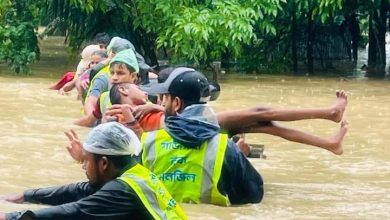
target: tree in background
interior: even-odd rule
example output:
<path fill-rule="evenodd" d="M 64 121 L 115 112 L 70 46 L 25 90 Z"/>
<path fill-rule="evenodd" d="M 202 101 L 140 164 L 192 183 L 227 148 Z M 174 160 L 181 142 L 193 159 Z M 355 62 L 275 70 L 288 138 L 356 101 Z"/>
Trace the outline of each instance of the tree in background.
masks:
<path fill-rule="evenodd" d="M 372 1 L 368 1 L 366 4 L 367 11 L 369 15 L 369 42 L 368 65 L 369 68 L 366 74 L 370 77 L 381 77 L 385 76 L 386 57 L 385 42 L 385 36 L 387 28 L 386 23 L 389 11 L 389 0 L 376 0 Z"/>
<path fill-rule="evenodd" d="M 11 69 L 17 73 L 29 73 L 28 65 L 38 59 L 40 54 L 36 31 L 38 27 L 41 4 L 40 0 L 21 0 L 15 1 L 3 0 L 0 4 L 0 61 L 6 61 Z"/>
<path fill-rule="evenodd" d="M 183 1 L 161 0 L 138 0 L 136 5 L 141 16 L 136 16 L 136 27 L 141 27 L 149 33 L 157 36 L 157 48 L 165 48 L 170 51 L 175 62 L 183 62 L 208 65 L 215 60 L 220 60 L 223 53 L 228 53 L 237 58 L 242 52 L 243 45 L 250 45 L 257 40 L 254 30 L 258 29 L 263 32 L 269 33 L 275 35 L 276 32 L 274 27 L 270 21 L 274 18 L 281 9 L 282 0 L 265 0 L 261 1 L 253 0 L 244 1 L 234 0 L 212 0 L 199 1 L 189 0 Z"/>
<path fill-rule="evenodd" d="M 173 63 L 201 64 L 208 65 L 215 59 L 220 60 L 223 53 L 228 53 L 236 57 L 241 54 L 243 45 L 249 45 L 256 41 L 255 27 L 267 33 L 276 34 L 275 29 L 269 19 L 276 16 L 281 8 L 280 4 L 285 0 L 265 0 L 261 1 L 253 0 L 244 1 L 234 0 L 210 0 L 202 1 L 186 0 L 182 1 L 174 0 L 136 0 L 132 1 L 116 0 L 79 1 L 75 0 L 54 0 L 47 3 L 47 15 L 57 27 L 66 29 L 69 45 L 76 49 L 85 39 L 90 39 L 98 32 L 106 32 L 129 39 L 135 46 L 137 50 L 143 54 L 152 65 L 157 63 L 156 49 L 162 49 L 171 59 Z"/>

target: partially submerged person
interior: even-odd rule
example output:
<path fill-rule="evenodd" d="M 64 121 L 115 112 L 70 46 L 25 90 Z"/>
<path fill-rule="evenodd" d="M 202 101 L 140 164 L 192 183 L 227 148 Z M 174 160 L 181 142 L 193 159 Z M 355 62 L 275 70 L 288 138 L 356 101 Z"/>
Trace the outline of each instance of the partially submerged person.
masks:
<path fill-rule="evenodd" d="M 19 219 L 69 219 L 76 220 L 99 219 L 108 219 L 112 220 L 121 219 L 188 219 L 181 207 L 175 201 L 156 175 L 138 163 L 138 156 L 141 150 L 141 144 L 134 133 L 117 122 L 111 122 L 95 127 L 89 134 L 83 146 L 83 167 L 90 182 L 83 182 L 57 187 L 27 190 L 22 194 L 13 195 L 0 197 L 0 200 L 17 203 L 29 202 L 46 204 L 54 206 L 32 211 L 15 212 L 0 214 L 0 219 L 14 220 Z M 81 147 L 81 143 L 68 136 L 72 143 Z"/>
<path fill-rule="evenodd" d="M 106 51 L 100 50 L 92 53 L 91 57 L 91 61 L 88 66 L 88 69 L 76 79 L 75 86 L 77 90 L 78 94 L 78 99 L 81 99 L 83 104 L 84 104 L 86 96 L 87 89 L 89 89 L 85 86 L 82 86 L 81 83 L 84 79 L 85 80 L 89 79 L 90 73 L 95 65 L 96 65 L 104 60 L 108 58 Z"/>
<path fill-rule="evenodd" d="M 89 65 L 91 61 L 93 51 L 94 52 L 100 50 L 100 47 L 97 45 L 87 45 L 82 51 L 80 55 L 81 55 L 81 59 L 78 64 L 75 72 L 70 71 L 64 74 L 60 80 L 58 82 L 48 88 L 55 90 L 59 90 L 59 93 L 62 94 L 71 90 L 74 88 L 76 80 L 83 72 L 87 70 Z"/>
<path fill-rule="evenodd" d="M 197 203 L 205 203 L 225 206 L 233 204 L 257 203 L 261 201 L 264 193 L 262 177 L 228 137 L 226 133 L 221 133 L 216 116 L 213 111 L 207 104 L 209 93 L 209 84 L 205 76 L 199 72 L 186 68 L 176 68 L 164 83 L 156 84 L 155 92 L 164 96 L 165 116 L 165 128 L 159 130 L 144 133 L 141 140 L 143 148 L 142 161 L 145 167 L 156 173 L 178 202 Z"/>

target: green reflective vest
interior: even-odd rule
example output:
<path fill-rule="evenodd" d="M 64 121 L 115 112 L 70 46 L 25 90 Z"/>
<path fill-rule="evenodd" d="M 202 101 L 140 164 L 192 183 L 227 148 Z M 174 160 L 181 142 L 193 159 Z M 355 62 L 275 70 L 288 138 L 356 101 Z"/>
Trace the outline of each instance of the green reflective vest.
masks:
<path fill-rule="evenodd" d="M 226 134 L 219 134 L 195 148 L 190 148 L 175 142 L 172 138 L 164 129 L 160 130 L 144 133 L 141 140 L 143 147 L 142 159 L 143 165 L 157 175 L 174 197 L 176 201 L 190 203 L 205 203 L 226 206 L 230 205 L 228 197 L 220 192 L 217 187 L 221 174 L 228 138 Z"/>
<path fill-rule="evenodd" d="M 146 208 L 153 217 L 155 219 L 169 220 L 172 219 L 188 219 L 181 207 L 172 197 L 161 181 L 158 180 L 157 176 L 141 165 L 138 164 L 129 169 L 118 178 L 128 184 L 136 193 Z"/>
<path fill-rule="evenodd" d="M 100 96 L 99 101 L 99 106 L 101 114 L 102 114 L 103 116 L 106 111 L 106 109 L 112 105 L 110 100 L 109 91 L 105 91 L 107 92 L 103 92 Z"/>
<path fill-rule="evenodd" d="M 97 77 L 102 75 L 106 77 L 104 78 L 107 78 L 107 82 L 111 81 L 109 80 L 111 75 L 109 68 L 109 65 L 106 66 L 102 69 L 94 76 L 92 80 L 89 84 L 89 86 L 85 100 L 85 104 L 86 103 L 89 97 L 91 91 L 93 87 L 95 80 Z M 106 90 L 102 91 L 102 93 L 106 91 L 108 91 L 109 88 L 106 88 Z"/>

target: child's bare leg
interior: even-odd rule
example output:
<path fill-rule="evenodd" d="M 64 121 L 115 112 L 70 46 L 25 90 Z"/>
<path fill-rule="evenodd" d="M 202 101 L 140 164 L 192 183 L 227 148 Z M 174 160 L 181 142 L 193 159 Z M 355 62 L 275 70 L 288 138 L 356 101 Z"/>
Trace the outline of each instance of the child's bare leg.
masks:
<path fill-rule="evenodd" d="M 343 152 L 342 142 L 345 135 L 347 131 L 348 125 L 347 121 L 342 121 L 340 129 L 333 137 L 328 138 L 324 138 L 320 137 L 301 131 L 294 129 L 288 128 L 276 123 L 272 123 L 271 125 L 267 126 L 255 126 L 246 128 L 243 132 L 250 133 L 264 133 L 273 135 L 281 137 L 287 140 L 295 142 L 314 146 L 322 148 L 331 152 L 337 155 L 341 155 Z"/>
<path fill-rule="evenodd" d="M 228 130 L 236 130 L 245 127 L 257 124 L 258 122 L 267 121 L 292 121 L 308 119 L 325 119 L 330 120 L 336 122 L 340 122 L 347 104 L 347 94 L 343 91 L 337 91 L 336 96 L 337 98 L 335 104 L 329 107 L 315 108 L 279 108 L 259 107 L 247 109 L 232 111 L 227 111 L 221 112 L 217 114 L 219 125 L 220 123 L 221 128 Z"/>

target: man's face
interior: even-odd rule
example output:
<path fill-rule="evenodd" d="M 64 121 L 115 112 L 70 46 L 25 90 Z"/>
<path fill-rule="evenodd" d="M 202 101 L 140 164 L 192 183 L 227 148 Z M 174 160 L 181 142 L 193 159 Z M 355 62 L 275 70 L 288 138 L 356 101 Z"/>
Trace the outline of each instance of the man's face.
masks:
<path fill-rule="evenodd" d="M 162 97 L 163 97 L 162 104 L 165 108 L 165 115 L 166 117 L 171 116 L 176 116 L 176 112 L 175 108 L 177 105 L 177 100 L 176 100 L 169 94 L 163 94 Z"/>
<path fill-rule="evenodd" d="M 125 64 L 115 64 L 110 68 L 111 76 L 111 82 L 112 84 L 125 83 L 131 83 L 135 84 L 137 82 L 138 78 L 136 73 L 133 73 L 128 70 Z"/>
<path fill-rule="evenodd" d="M 83 151 L 83 168 L 86 172 L 86 175 L 91 185 L 99 185 L 103 184 L 101 180 L 101 178 L 99 170 L 98 162 L 95 157 L 94 154 L 88 152 L 84 150 Z"/>

